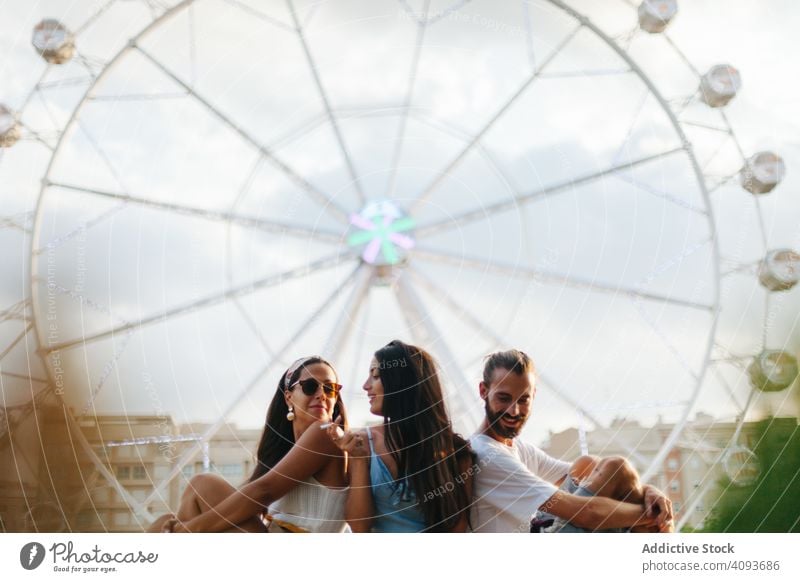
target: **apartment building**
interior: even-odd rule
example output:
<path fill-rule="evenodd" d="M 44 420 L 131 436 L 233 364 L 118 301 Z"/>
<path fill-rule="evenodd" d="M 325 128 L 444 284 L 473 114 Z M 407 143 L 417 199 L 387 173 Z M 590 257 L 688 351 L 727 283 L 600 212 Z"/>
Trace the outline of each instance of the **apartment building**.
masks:
<path fill-rule="evenodd" d="M 217 472 L 237 487 L 254 469 L 254 453 L 261 433 L 259 429 L 240 430 L 234 425 L 223 424 L 210 438 L 205 438 L 211 424 L 175 425 L 170 417 L 109 415 L 78 419 L 79 437 L 59 406 L 46 406 L 39 410 L 35 418 L 16 427 L 13 440 L 6 436 L 0 449 L 0 462 L 4 468 L 0 486 L 0 531 L 29 531 L 132 532 L 141 531 L 148 523 L 147 515 L 133 510 L 138 507 L 153 516 L 177 510 L 181 494 L 192 475 L 203 472 Z M 85 438 L 104 468 L 116 477 L 118 485 L 109 482 L 81 445 L 80 438 Z M 175 477 L 157 491 L 154 489 L 173 473 Z"/>

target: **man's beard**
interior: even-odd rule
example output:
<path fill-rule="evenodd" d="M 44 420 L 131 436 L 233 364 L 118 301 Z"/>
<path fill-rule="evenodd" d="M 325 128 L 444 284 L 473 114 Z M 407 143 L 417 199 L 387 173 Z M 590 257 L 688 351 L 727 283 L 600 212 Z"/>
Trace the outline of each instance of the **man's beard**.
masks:
<path fill-rule="evenodd" d="M 487 399 L 485 402 L 485 413 L 491 430 L 497 435 L 503 438 L 516 438 L 524 427 L 527 417 L 507 415 L 503 412 L 496 413 L 491 410 Z M 499 420 L 504 417 L 513 420 L 520 420 L 519 426 L 513 428 L 504 426 Z"/>

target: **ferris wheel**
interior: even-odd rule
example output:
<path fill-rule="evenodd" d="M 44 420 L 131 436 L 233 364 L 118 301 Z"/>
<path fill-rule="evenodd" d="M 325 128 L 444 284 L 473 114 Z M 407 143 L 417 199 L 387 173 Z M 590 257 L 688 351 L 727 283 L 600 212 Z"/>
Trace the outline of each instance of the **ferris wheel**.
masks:
<path fill-rule="evenodd" d="M 680 21 L 677 1 L 585 3 L 543 0 L 513 2 L 384 0 L 349 4 L 295 0 L 267 4 L 243 0 L 112 0 L 80 17 L 46 18 L 33 27 L 32 50 L 46 64 L 32 91 L 20 106 L 0 105 L 1 171 L 19 150 L 41 171 L 34 204 L 1 223 L 30 243 L 27 293 L 1 313 L 20 330 L 0 356 L 9 403 L 3 409 L 7 430 L 47 398 L 62 399 L 76 415 L 151 412 L 210 423 L 197 448 L 228 421 L 261 423 L 265 402 L 283 368 L 299 354 L 319 352 L 339 365 L 355 422 L 367 422 L 367 408 L 357 385 L 373 351 L 397 335 L 428 347 L 443 366 L 449 408 L 459 430 L 472 431 L 484 412 L 476 390 L 482 355 L 513 345 L 533 354 L 542 383 L 532 424 L 539 428 L 606 426 L 619 415 L 650 419 L 661 413 L 675 424 L 654 459 L 641 459 L 635 442 L 615 437 L 649 479 L 657 472 L 695 409 L 722 396 L 740 428 L 718 459 L 736 478 L 753 473 L 738 433 L 756 394 L 788 388 L 797 375 L 797 361 L 767 335 L 770 298 L 794 289 L 800 276 L 800 254 L 769 246 L 761 202 L 783 179 L 786 165 L 775 151 L 745 152 L 724 112 L 743 87 L 738 69 L 722 62 L 698 70 L 670 35 Z M 759 346 L 733 347 L 717 324 L 725 313 L 721 290 L 732 279 L 762 288 L 766 304 Z M 139 517 L 196 452 L 189 448 L 143 503 L 130 497 L 85 440 L 80 444 Z M 746 387 L 732 385 L 730 373 L 750 379 Z"/>

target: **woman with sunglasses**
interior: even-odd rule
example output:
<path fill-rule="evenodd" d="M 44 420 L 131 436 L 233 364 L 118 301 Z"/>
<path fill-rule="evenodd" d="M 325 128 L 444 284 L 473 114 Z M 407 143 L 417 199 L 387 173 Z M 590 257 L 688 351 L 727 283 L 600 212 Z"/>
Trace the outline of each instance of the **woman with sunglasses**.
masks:
<path fill-rule="evenodd" d="M 336 372 L 331 364 L 317 355 L 296 360 L 283 375 L 267 412 L 265 427 L 257 451 L 257 466 L 248 481 L 237 490 L 218 475 L 204 474 L 193 477 L 184 492 L 177 515 L 162 517 L 151 526 L 150 531 L 176 532 L 268 531 L 273 532 L 341 532 L 346 526 L 344 515 L 347 487 L 345 456 L 319 427 L 335 418 L 346 419 L 346 412 L 339 395 L 341 389 Z"/>
<path fill-rule="evenodd" d="M 328 427 L 328 434 L 339 447 L 350 455 L 350 489 L 347 502 L 347 520 L 354 532 L 459 532 L 468 529 L 468 513 L 471 500 L 471 477 L 474 472 L 474 457 L 466 440 L 454 432 L 444 405 L 442 388 L 434 358 L 423 349 L 395 340 L 377 351 L 370 364 L 369 375 L 363 386 L 369 399 L 371 413 L 384 417 L 381 425 L 360 430 L 342 432 L 335 426 Z"/>

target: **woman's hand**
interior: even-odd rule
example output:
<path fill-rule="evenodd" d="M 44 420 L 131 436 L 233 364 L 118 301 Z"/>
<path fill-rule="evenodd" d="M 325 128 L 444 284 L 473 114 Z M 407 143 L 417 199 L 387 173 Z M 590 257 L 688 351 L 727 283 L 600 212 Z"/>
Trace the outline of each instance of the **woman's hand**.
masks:
<path fill-rule="evenodd" d="M 187 530 L 180 529 L 180 521 L 176 517 L 172 516 L 171 518 L 167 520 L 162 524 L 161 533 L 183 533 Z"/>
<path fill-rule="evenodd" d="M 352 462 L 348 466 L 349 481 L 350 487 L 345 507 L 345 516 L 353 532 L 370 532 L 375 511 L 370 478 L 370 449 L 366 429 L 346 431 L 341 426 L 342 420 L 340 416 L 326 428 L 328 437 L 341 451 L 345 452 Z"/>
<path fill-rule="evenodd" d="M 338 423 L 342 420 L 337 417 L 337 422 L 330 425 L 326 429 L 329 436 L 335 445 L 344 452 L 354 458 L 365 458 L 370 456 L 370 452 L 368 444 L 366 430 L 363 429 L 350 431 L 344 431 Z"/>

